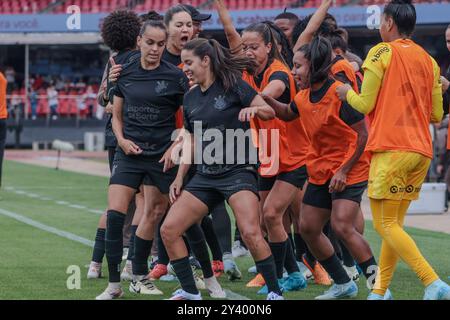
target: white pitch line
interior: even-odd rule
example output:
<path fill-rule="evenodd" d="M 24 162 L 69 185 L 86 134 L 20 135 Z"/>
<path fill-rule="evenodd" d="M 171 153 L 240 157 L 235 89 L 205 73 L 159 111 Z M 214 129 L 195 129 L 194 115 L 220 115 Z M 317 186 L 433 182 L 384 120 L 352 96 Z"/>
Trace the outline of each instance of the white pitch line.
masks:
<path fill-rule="evenodd" d="M 2 215 L 14 219 L 18 221 L 39 229 L 59 236 L 82 244 L 90 247 L 94 247 L 94 242 L 85 238 L 76 235 L 47 225 L 41 223 L 19 214 L 4 209 L 0 209 L 0 215 Z M 226 296 L 227 300 L 251 300 L 244 296 L 238 294 L 228 289 L 224 289 Z"/>
<path fill-rule="evenodd" d="M 22 190 L 18 190 L 13 187 L 6 187 L 5 190 L 13 192 L 20 195 L 24 195 L 26 196 L 44 201 L 54 201 L 56 204 L 76 209 L 82 210 L 99 215 L 101 215 L 105 212 L 100 210 L 87 208 L 86 206 L 81 205 L 77 204 L 73 204 L 66 201 L 59 201 L 51 199 L 51 198 L 32 193 L 28 193 L 28 192 Z"/>
<path fill-rule="evenodd" d="M 9 211 L 0 208 L 0 214 L 4 216 L 9 217 L 18 221 L 34 227 L 47 232 L 54 234 L 67 239 L 78 242 L 85 245 L 92 247 L 94 246 L 94 242 L 92 241 L 76 235 L 47 225 L 41 223 L 19 214 Z"/>

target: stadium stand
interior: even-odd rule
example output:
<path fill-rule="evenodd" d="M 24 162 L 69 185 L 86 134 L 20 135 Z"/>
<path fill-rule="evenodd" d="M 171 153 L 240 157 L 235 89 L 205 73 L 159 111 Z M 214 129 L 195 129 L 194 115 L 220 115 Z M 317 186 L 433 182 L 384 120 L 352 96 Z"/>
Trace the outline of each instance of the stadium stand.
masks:
<path fill-rule="evenodd" d="M 78 5 L 83 13 L 97 13 L 110 12 L 116 9 L 127 8 L 133 9 L 137 11 L 144 11 L 153 10 L 162 11 L 175 4 L 180 3 L 187 3 L 205 10 L 209 9 L 213 9 L 212 1 L 198 0 L 183 1 L 175 0 L 72 0 L 69 4 Z M 0 3 L 0 14 L 18 14 L 41 13 L 65 13 L 68 2 L 64 0 L 57 1 L 53 0 L 2 0 Z M 227 6 L 230 10 L 271 9 L 277 8 L 316 7 L 320 6 L 321 0 L 226 0 Z M 340 6 L 353 5 L 385 4 L 385 0 L 336 0 L 336 5 Z M 414 3 L 448 3 L 450 0 L 415 0 Z"/>

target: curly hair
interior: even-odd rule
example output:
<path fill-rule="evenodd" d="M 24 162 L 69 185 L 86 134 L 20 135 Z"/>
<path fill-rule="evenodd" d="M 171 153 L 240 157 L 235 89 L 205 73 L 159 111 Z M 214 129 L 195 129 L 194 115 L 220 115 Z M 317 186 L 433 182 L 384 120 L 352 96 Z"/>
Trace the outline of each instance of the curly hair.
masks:
<path fill-rule="evenodd" d="M 128 10 L 118 10 L 120 11 L 115 11 L 107 16 L 104 20 L 101 30 L 101 35 L 105 44 L 111 49 L 115 51 L 120 51 L 128 49 L 134 49 L 136 46 L 137 38 L 139 34 L 141 26 L 140 20 L 136 13 Z"/>

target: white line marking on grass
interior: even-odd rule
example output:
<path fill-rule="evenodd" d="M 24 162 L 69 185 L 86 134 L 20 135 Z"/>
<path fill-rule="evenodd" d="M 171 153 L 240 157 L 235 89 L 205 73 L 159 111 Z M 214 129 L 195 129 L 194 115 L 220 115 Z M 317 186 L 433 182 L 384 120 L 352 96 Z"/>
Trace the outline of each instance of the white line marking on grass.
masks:
<path fill-rule="evenodd" d="M 69 207 L 77 209 L 81 209 L 83 210 L 88 209 L 84 206 L 80 205 L 70 204 Z"/>
<path fill-rule="evenodd" d="M 94 247 L 94 242 L 80 236 L 46 225 L 17 213 L 2 209 L 0 209 L 0 215 L 2 215 L 36 228 L 59 236 L 82 244 L 90 247 Z M 244 296 L 238 294 L 228 289 L 224 289 L 228 300 L 251 300 Z"/>
<path fill-rule="evenodd" d="M 9 211 L 0 208 L 0 214 L 4 216 L 9 217 L 18 221 L 34 227 L 47 232 L 54 234 L 67 239 L 92 247 L 94 246 L 94 242 L 92 241 L 76 235 L 41 223 L 19 214 Z"/>
<path fill-rule="evenodd" d="M 82 210 L 99 215 L 101 215 L 105 212 L 101 210 L 87 208 L 86 206 L 81 205 L 77 204 L 73 204 L 66 201 L 58 201 L 54 200 L 51 198 L 43 196 L 33 193 L 29 193 L 25 191 L 21 190 L 17 190 L 13 187 L 6 187 L 5 190 L 16 193 L 16 194 L 28 196 L 28 197 L 41 200 L 44 201 L 54 201 L 56 204 L 76 209 Z"/>

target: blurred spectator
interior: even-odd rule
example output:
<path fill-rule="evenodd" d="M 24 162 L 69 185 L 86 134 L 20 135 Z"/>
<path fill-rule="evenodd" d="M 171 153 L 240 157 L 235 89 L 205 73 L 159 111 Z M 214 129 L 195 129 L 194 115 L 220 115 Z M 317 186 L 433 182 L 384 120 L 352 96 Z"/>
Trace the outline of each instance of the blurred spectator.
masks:
<path fill-rule="evenodd" d="M 7 88 L 8 93 L 10 93 L 13 89 L 15 86 L 15 80 L 16 82 L 15 75 L 15 71 L 12 67 L 8 66 L 10 67 L 6 67 L 4 76 L 5 76 L 8 83 L 9 84 Z"/>
<path fill-rule="evenodd" d="M 47 92 L 47 96 L 51 114 L 52 118 L 52 120 L 57 120 L 58 118 L 57 112 L 58 106 L 58 93 L 55 88 L 53 84 L 52 84 L 48 87 Z"/>
<path fill-rule="evenodd" d="M 30 106 L 31 106 L 32 120 L 36 120 L 37 116 L 38 98 L 38 93 L 32 87 L 31 90 L 29 94 Z"/>

